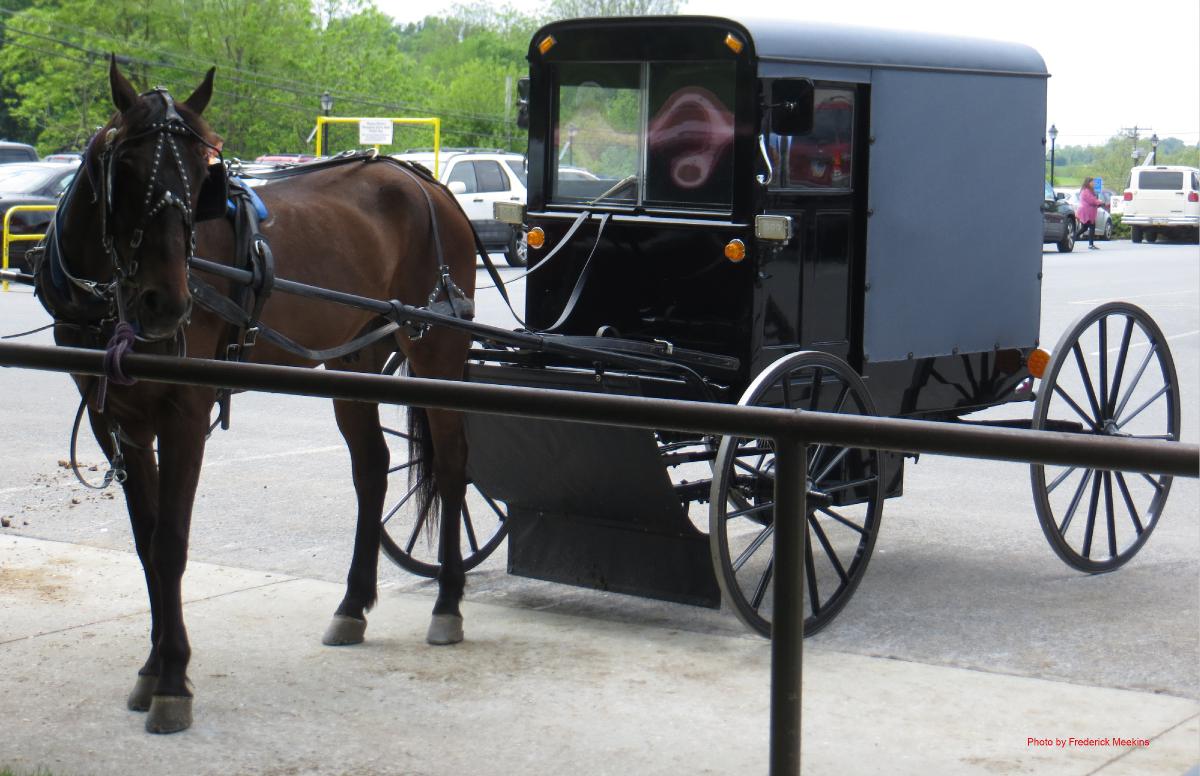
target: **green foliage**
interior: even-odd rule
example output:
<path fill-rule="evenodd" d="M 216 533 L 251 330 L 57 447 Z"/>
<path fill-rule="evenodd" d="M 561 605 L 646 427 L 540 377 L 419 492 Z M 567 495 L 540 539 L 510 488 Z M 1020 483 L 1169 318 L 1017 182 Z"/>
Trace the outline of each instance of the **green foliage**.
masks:
<path fill-rule="evenodd" d="M 1104 146 L 1068 146 L 1055 148 L 1054 182 L 1057 187 L 1079 187 L 1086 176 L 1104 178 L 1104 187 L 1120 193 L 1128 183 L 1130 169 L 1136 164 L 1132 153 L 1135 147 L 1133 138 L 1124 136 L 1110 138 Z M 1200 167 L 1200 144 L 1190 146 L 1174 137 L 1161 140 L 1158 146 L 1158 164 L 1170 164 Z M 1144 164 L 1151 145 L 1147 138 L 1141 136 L 1135 145 L 1139 151 L 1138 164 Z M 1047 162 L 1047 181 L 1050 177 L 1049 163 Z"/>

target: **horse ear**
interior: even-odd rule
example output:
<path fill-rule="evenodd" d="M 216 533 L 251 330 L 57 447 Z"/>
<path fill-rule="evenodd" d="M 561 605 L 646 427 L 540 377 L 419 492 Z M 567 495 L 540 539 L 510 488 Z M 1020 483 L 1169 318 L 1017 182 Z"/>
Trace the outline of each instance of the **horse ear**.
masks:
<path fill-rule="evenodd" d="M 184 101 L 184 105 L 199 115 L 204 111 L 210 101 L 212 94 L 215 67 L 208 70 L 204 80 L 198 88 Z"/>
<path fill-rule="evenodd" d="M 117 67 L 117 62 L 115 53 L 110 56 L 110 83 L 113 102 L 118 111 L 123 113 L 137 102 L 137 95 L 134 88 Z"/>

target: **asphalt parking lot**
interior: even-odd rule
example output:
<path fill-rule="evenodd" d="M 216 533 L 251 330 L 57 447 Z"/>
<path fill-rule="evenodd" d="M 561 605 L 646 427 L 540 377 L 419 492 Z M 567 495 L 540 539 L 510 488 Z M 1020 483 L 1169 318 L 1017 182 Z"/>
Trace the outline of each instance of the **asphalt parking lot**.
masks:
<path fill-rule="evenodd" d="M 133 756 L 162 755 L 163 767 L 213 759 L 201 772 L 231 772 L 230 762 L 211 755 L 217 741 L 236 741 L 257 772 L 386 773 L 651 772 L 759 771 L 765 751 L 766 646 L 728 614 L 510 577 L 505 571 L 503 549 L 468 579 L 468 636 L 499 650 L 495 660 L 466 649 L 461 681 L 417 646 L 432 595 L 430 584 L 382 562 L 383 595 L 368 635 L 381 641 L 341 662 L 317 644 L 349 559 L 354 505 L 347 464 L 327 401 L 269 395 L 238 396 L 232 431 L 213 437 L 196 507 L 191 554 L 198 592 L 188 610 L 197 661 L 203 660 L 209 704 L 186 744 L 145 743 L 119 704 L 144 640 L 138 579 L 121 498 L 80 489 L 60 464 L 75 404 L 69 379 L 57 374 L 0 370 L 0 435 L 8 458 L 0 483 L 1 540 L 0 568 L 7 586 L 0 601 L 0 714 L 12 734 L 0 742 L 0 765 L 53 765 L 56 774 L 111 772 Z M 1014 464 L 924 457 L 906 473 L 905 497 L 887 503 L 875 557 L 856 596 L 832 626 L 808 641 L 805 742 L 816 773 L 1181 773 L 1200 760 L 1200 504 L 1196 480 L 1176 480 L 1165 516 L 1141 555 L 1117 573 L 1091 578 L 1065 568 L 1046 546 L 1030 503 L 1027 468 Z M 1197 441 L 1200 371 L 1200 283 L 1195 246 L 1114 243 L 1097 252 L 1044 253 L 1043 341 L 1051 345 L 1078 314 L 1105 300 L 1123 297 L 1145 307 L 1161 325 L 1175 355 L 1183 392 L 1184 440 Z M 449 737 L 424 717 L 406 737 L 398 675 L 428 704 L 460 703 Z M 27 291 L 0 295 L 0 334 L 34 328 L 46 318 Z M 321 731 L 327 726 L 360 743 L 346 720 L 395 734 L 363 764 Z M 1151 742 L 1148 746 L 1043 747 L 1029 742 L 1100 729 Z M 496 299 L 480 294 L 480 319 L 510 326 Z M 16 585 L 17 569 L 35 569 L 49 585 Z M 115 728 L 121 751 L 99 753 L 98 741 Z M 494 673 L 536 678 L 500 690 Z M 65 564 L 52 559 L 66 546 L 83 548 Z M 63 746 L 37 733 L 63 725 Z M 91 677 L 87 690 L 60 677 Z M 493 730 L 485 736 L 463 719 Z M 405 673 L 405 659 L 424 667 Z M 253 668 L 226 669 L 246 659 Z"/>

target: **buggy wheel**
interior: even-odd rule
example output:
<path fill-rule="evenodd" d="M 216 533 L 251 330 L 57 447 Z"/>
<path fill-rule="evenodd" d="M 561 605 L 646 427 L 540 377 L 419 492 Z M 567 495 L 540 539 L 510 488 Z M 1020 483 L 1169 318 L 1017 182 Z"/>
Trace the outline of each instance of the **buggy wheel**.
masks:
<path fill-rule="evenodd" d="M 435 579 L 441 567 L 436 533 L 431 533 L 426 522 L 417 518 L 416 492 L 409 482 L 408 474 L 413 465 L 408 448 L 409 435 L 399 430 L 383 427 L 391 454 L 388 478 L 388 495 L 382 516 L 381 548 L 394 562 L 414 574 Z M 461 515 L 460 547 L 465 570 L 469 571 L 487 559 L 507 535 L 507 509 L 503 503 L 492 500 L 469 484 Z"/>
<path fill-rule="evenodd" d="M 807 534 L 805 565 L 806 592 L 804 632 L 811 635 L 829 623 L 848 601 L 864 575 L 878 532 L 883 501 L 881 457 L 878 451 L 812 444 L 807 451 L 808 473 L 805 522 Z M 717 578 L 724 598 L 743 622 L 763 635 L 770 636 L 774 598 L 774 511 L 775 455 L 769 440 L 723 437 L 717 452 L 710 496 L 710 547 Z M 801 352 L 782 357 L 756 378 L 739 401 L 739 405 L 875 415 L 874 406 L 864 382 L 844 361 L 823 352 Z M 798 514 L 779 517 L 801 520 Z"/>
<path fill-rule="evenodd" d="M 1106 436 L 1178 440 L 1180 427 L 1180 393 L 1175 366 L 1163 333 L 1142 309 L 1124 302 L 1112 302 L 1085 314 L 1063 335 L 1047 367 L 1035 404 L 1032 428 L 1041 430 L 1053 419 L 1079 422 L 1082 432 Z M 1109 572 L 1124 564 L 1138 552 L 1156 526 L 1170 489 L 1172 477 L 1049 465 L 1031 465 L 1034 504 L 1042 528 L 1053 550 L 1071 567 L 1091 573 Z"/>

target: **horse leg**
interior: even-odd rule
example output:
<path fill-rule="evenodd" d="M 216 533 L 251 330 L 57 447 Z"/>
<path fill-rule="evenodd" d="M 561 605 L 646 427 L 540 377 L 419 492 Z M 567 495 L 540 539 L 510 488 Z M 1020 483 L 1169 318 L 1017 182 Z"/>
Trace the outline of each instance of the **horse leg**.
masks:
<path fill-rule="evenodd" d="M 463 638 L 463 620 L 459 606 L 465 590 L 465 574 L 460 543 L 462 511 L 465 498 L 467 450 L 462 414 L 454 411 L 428 409 L 427 413 L 434 450 L 433 471 L 441 504 L 439 533 L 441 564 L 438 576 L 439 593 L 436 599 L 426 641 L 432 645 L 445 645 L 461 642 Z"/>
<path fill-rule="evenodd" d="M 134 687 L 127 698 L 127 709 L 134 711 L 148 711 L 160 672 L 157 649 L 159 630 L 159 607 L 155 579 L 151 567 L 151 540 L 155 526 L 158 495 L 158 468 L 150 446 L 123 444 L 121 449 L 125 462 L 126 479 L 122 483 L 136 549 L 144 572 L 151 612 L 151 647 L 149 655 L 140 670 Z M 110 463 L 117 452 L 113 444 L 108 420 L 102 415 L 89 408 L 89 421 L 96 439 Z"/>
<path fill-rule="evenodd" d="M 366 625 L 365 612 L 374 606 L 377 594 L 377 573 L 381 530 L 380 523 L 386 490 L 389 453 L 380 425 L 378 405 L 347 401 L 335 401 L 334 406 L 337 423 L 350 452 L 353 480 L 358 502 L 357 524 L 351 565 L 348 573 L 346 593 L 323 637 L 323 643 L 330 646 L 356 644 L 363 642 Z"/>
<path fill-rule="evenodd" d="M 187 560 L 191 515 L 202 463 L 211 397 L 206 403 L 197 392 L 184 393 L 180 388 L 175 402 L 163 402 L 171 406 L 170 416 L 159 429 L 159 509 L 150 544 L 152 590 L 157 589 L 158 612 L 155 619 L 157 659 L 159 674 L 145 726 L 150 733 L 171 733 L 189 728 L 192 722 L 192 694 L 186 674 L 191 652 L 183 617 L 181 583 Z"/>

